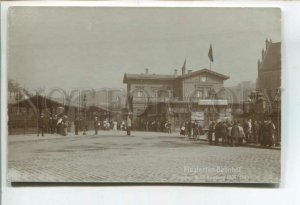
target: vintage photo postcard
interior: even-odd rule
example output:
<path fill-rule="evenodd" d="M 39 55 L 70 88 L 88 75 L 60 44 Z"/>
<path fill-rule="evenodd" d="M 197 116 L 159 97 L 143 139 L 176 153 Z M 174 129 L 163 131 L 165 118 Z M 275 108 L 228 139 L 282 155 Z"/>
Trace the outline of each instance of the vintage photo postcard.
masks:
<path fill-rule="evenodd" d="M 281 81 L 281 11 L 277 8 L 224 8 L 136 7 L 41 7 L 20 6 L 9 8 L 7 16 L 7 76 L 1 76 L 7 80 L 7 137 L 7 163 L 7 182 L 75 182 L 98 183 L 280 183 L 281 169 L 281 99 L 280 95 Z"/>

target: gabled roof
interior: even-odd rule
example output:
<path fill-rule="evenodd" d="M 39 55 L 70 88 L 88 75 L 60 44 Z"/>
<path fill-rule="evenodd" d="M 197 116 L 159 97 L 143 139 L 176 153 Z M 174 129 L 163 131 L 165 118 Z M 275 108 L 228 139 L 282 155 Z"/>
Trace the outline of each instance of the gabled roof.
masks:
<path fill-rule="evenodd" d="M 187 78 L 198 75 L 204 73 L 205 73 L 216 76 L 217 77 L 223 79 L 221 80 L 225 80 L 229 79 L 229 76 L 224 75 L 213 71 L 208 69 L 200 69 L 202 70 L 195 71 L 181 76 L 181 78 Z"/>
<path fill-rule="evenodd" d="M 217 77 L 223 80 L 225 80 L 229 79 L 229 76 L 224 75 L 207 69 L 203 69 L 196 71 L 182 75 L 174 76 L 176 75 L 164 75 L 158 74 L 160 75 L 154 74 L 130 74 L 126 73 L 124 74 L 123 83 L 127 83 L 129 79 L 130 80 L 169 80 L 173 80 L 183 78 L 187 78 L 199 75 L 199 74 L 206 73 Z"/>
<path fill-rule="evenodd" d="M 266 51 L 265 56 L 262 61 L 261 67 L 259 67 L 263 70 L 280 70 L 281 68 L 281 42 L 276 42 L 278 43 L 269 43 L 269 44 Z"/>

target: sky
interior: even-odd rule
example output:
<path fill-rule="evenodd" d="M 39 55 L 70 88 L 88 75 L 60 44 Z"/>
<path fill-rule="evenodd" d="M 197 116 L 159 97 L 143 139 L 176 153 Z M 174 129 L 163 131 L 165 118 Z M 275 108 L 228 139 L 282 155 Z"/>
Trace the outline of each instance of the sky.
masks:
<path fill-rule="evenodd" d="M 41 88 L 50 89 L 56 87 L 68 90 L 79 88 L 124 88 L 123 79 L 124 73 L 145 73 L 145 68 L 149 68 L 150 73 L 163 74 L 173 74 L 175 68 L 180 72 L 185 58 L 187 70 L 198 70 L 209 67 L 208 49 L 212 43 L 214 61 L 211 70 L 230 76 L 230 79 L 225 82 L 225 86 L 233 86 L 242 81 L 250 81 L 255 82 L 257 77 L 257 62 L 265 45 L 266 37 L 274 42 L 281 42 L 281 16 L 280 9 L 272 8 L 139 8 L 63 7 L 14 7 L 9 10 L 8 45 L 8 78 L 16 81 L 24 87 L 30 90 Z"/>

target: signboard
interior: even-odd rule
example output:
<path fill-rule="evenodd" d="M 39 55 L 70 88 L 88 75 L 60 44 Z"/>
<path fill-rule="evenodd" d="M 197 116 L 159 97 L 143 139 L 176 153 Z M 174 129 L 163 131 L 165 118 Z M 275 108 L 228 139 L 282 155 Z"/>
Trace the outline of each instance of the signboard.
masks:
<path fill-rule="evenodd" d="M 194 121 L 204 120 L 204 112 L 191 112 L 191 120 Z"/>
<path fill-rule="evenodd" d="M 198 101 L 198 105 L 228 105 L 228 103 L 226 99 L 221 100 L 219 99 L 202 99 Z"/>

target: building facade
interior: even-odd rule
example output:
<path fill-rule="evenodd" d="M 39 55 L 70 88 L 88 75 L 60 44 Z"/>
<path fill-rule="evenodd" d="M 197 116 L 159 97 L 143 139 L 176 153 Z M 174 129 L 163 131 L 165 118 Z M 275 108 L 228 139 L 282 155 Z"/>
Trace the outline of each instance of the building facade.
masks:
<path fill-rule="evenodd" d="M 133 114 L 134 120 L 139 127 L 154 121 L 164 122 L 169 121 L 174 125 L 173 127 L 178 129 L 183 122 L 193 120 L 191 121 L 196 121 L 204 127 L 208 126 L 209 121 L 215 120 L 229 116 L 227 106 L 228 104 L 227 99 L 220 99 L 217 94 L 223 89 L 224 81 L 230 78 L 225 75 L 206 69 L 196 70 L 198 71 L 186 70 L 185 62 L 179 75 L 176 69 L 172 75 L 164 75 L 150 74 L 147 68 L 143 74 L 131 74 L 125 73 L 123 80 L 123 83 L 127 84 L 127 94 L 132 97 L 132 106 L 130 109 Z"/>
<path fill-rule="evenodd" d="M 262 57 L 258 61 L 258 68 L 257 89 L 265 95 L 266 101 L 268 108 L 268 112 L 271 113 L 275 110 L 280 108 L 280 98 L 281 76 L 281 42 L 274 43 L 270 40 L 267 39 L 265 43 L 266 44 L 264 49 L 262 49 Z"/>
<path fill-rule="evenodd" d="M 262 108 L 264 115 L 271 119 L 275 123 L 276 129 L 275 133 L 276 141 L 279 142 L 281 141 L 281 81 L 281 42 L 274 43 L 270 40 L 267 39 L 265 42 L 265 47 L 262 51 L 262 57 L 258 61 L 258 72 L 257 85 L 257 90 L 262 97 L 261 97 L 263 105 Z"/>

